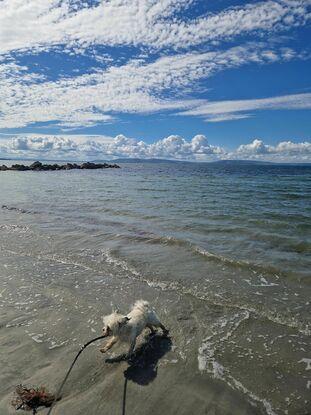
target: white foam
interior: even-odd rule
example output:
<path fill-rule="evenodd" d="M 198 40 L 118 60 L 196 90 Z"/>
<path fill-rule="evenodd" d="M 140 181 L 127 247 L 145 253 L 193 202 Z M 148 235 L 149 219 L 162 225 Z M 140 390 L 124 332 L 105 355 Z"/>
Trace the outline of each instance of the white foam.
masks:
<path fill-rule="evenodd" d="M 306 366 L 305 370 L 308 371 L 306 370 L 311 370 L 311 358 L 303 358 L 297 363 L 306 363 L 307 366 Z"/>
<path fill-rule="evenodd" d="M 269 287 L 278 286 L 279 284 L 271 282 L 268 282 L 262 275 L 260 278 L 261 283 L 257 284 L 251 283 L 253 282 L 249 279 L 244 279 L 248 284 L 249 286 L 256 287 Z"/>
<path fill-rule="evenodd" d="M 47 348 L 50 350 L 61 347 L 62 346 L 68 343 L 68 342 L 66 339 L 65 341 L 58 343 L 54 342 L 56 341 L 51 341 L 51 345 Z"/>
<path fill-rule="evenodd" d="M 9 224 L 1 224 L 0 226 L 0 230 L 4 230 L 10 232 L 19 232 L 24 233 L 28 231 L 30 227 L 22 225 Z"/>
<path fill-rule="evenodd" d="M 212 334 L 205 339 L 198 350 L 198 367 L 200 371 L 204 371 L 209 373 L 216 379 L 222 380 L 232 388 L 246 394 L 254 403 L 261 403 L 264 407 L 267 415 L 276 415 L 270 403 L 266 399 L 258 397 L 258 396 L 248 389 L 238 380 L 233 377 L 228 369 L 215 359 L 215 354 L 218 347 L 221 347 L 221 343 L 228 340 L 244 321 L 248 319 L 250 316 L 248 312 L 244 311 L 225 318 L 225 317 L 220 318 L 211 329 Z"/>
<path fill-rule="evenodd" d="M 41 339 L 43 336 L 43 334 L 38 334 L 36 335 L 30 335 L 31 338 L 37 343 L 41 343 L 44 341 Z"/>

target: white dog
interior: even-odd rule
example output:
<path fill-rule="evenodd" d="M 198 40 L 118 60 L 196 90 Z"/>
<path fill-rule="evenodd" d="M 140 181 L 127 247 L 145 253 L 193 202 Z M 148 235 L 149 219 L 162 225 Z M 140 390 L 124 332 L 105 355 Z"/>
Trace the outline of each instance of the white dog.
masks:
<path fill-rule="evenodd" d="M 149 303 L 146 301 L 141 300 L 136 301 L 130 312 L 125 316 L 114 311 L 112 314 L 103 317 L 104 326 L 103 331 L 105 337 L 112 336 L 112 338 L 99 350 L 103 353 L 107 352 L 115 344 L 119 341 L 127 342 L 131 343 L 127 357 L 131 356 L 134 350 L 136 342 L 136 338 L 140 335 L 145 328 L 149 328 L 153 334 L 156 327 L 160 327 L 164 335 L 168 335 L 168 330 L 162 325 L 154 310 L 151 309 Z"/>

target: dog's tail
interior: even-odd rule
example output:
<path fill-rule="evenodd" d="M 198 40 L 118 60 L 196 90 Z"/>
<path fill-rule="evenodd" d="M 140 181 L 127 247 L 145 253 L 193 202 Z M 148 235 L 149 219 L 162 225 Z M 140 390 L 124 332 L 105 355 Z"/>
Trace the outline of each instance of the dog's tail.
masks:
<path fill-rule="evenodd" d="M 148 301 L 142 300 L 137 300 L 135 303 L 133 308 L 136 308 L 144 312 L 145 311 L 150 309 L 150 306 Z"/>

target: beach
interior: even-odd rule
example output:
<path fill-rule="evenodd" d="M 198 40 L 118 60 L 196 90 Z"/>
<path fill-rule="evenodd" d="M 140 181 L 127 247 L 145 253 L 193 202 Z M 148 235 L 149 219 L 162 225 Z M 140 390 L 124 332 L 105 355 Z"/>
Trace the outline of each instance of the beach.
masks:
<path fill-rule="evenodd" d="M 43 385 L 55 393 L 78 349 L 90 339 L 101 334 L 102 317 L 116 307 L 126 314 L 136 299 L 144 299 L 150 302 L 170 331 L 170 338 L 148 336 L 147 330 L 139 339 L 137 356 L 130 362 L 107 363 L 104 359 L 124 353 L 126 346 L 117 346 L 105 356 L 99 352 L 100 342 L 90 345 L 79 359 L 52 413 L 59 414 L 198 414 L 274 414 L 305 415 L 311 412 L 310 395 L 311 334 L 310 319 L 310 209 L 309 204 L 311 167 L 297 166 L 179 163 L 120 163 L 121 168 L 93 171 L 1 172 L 0 179 L 0 310 L 1 316 L 0 345 L 0 414 L 17 413 L 10 404 L 16 384 Z"/>

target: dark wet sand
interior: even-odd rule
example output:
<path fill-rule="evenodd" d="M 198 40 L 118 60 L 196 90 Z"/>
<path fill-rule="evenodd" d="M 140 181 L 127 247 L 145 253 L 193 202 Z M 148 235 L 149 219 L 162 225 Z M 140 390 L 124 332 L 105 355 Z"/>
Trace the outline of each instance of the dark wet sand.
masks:
<path fill-rule="evenodd" d="M 105 358 L 121 354 L 126 348 L 119 346 L 110 354 L 102 355 L 98 349 L 100 342 L 85 350 L 73 370 L 63 392 L 62 397 L 51 413 L 62 415 L 133 414 L 216 414 L 223 415 L 235 413 L 244 414 L 255 414 L 264 413 L 261 407 L 256 408 L 248 402 L 245 395 L 228 387 L 224 382 L 213 379 L 198 369 L 198 352 L 200 333 L 200 321 L 194 311 L 197 307 L 196 300 L 190 297 L 177 295 L 173 292 L 162 292 L 143 283 L 107 277 L 99 298 L 92 300 L 86 286 L 78 294 L 71 278 L 85 280 L 87 271 L 75 266 L 58 264 L 50 261 L 11 254 L 2 252 L 1 271 L 4 282 L 1 307 L 0 352 L 1 371 L 0 376 L 0 415 L 17 413 L 10 404 L 15 384 L 23 383 L 33 385 L 46 385 L 51 392 L 55 392 L 81 344 L 100 334 L 101 323 L 100 315 L 109 311 L 111 302 L 121 304 L 125 311 L 135 299 L 142 297 L 153 302 L 165 324 L 170 327 L 170 339 L 165 339 L 160 336 L 153 338 L 141 336 L 136 357 L 132 362 L 106 363 Z M 69 273 L 65 281 L 61 278 L 48 281 L 41 277 L 52 270 L 59 274 Z M 88 280 L 97 278 L 89 272 L 87 276 Z M 58 347 L 50 340 L 54 334 Z M 89 317 L 95 319 L 88 324 Z M 62 338 L 66 343 L 61 345 Z M 43 415 L 47 410 L 40 411 Z"/>

